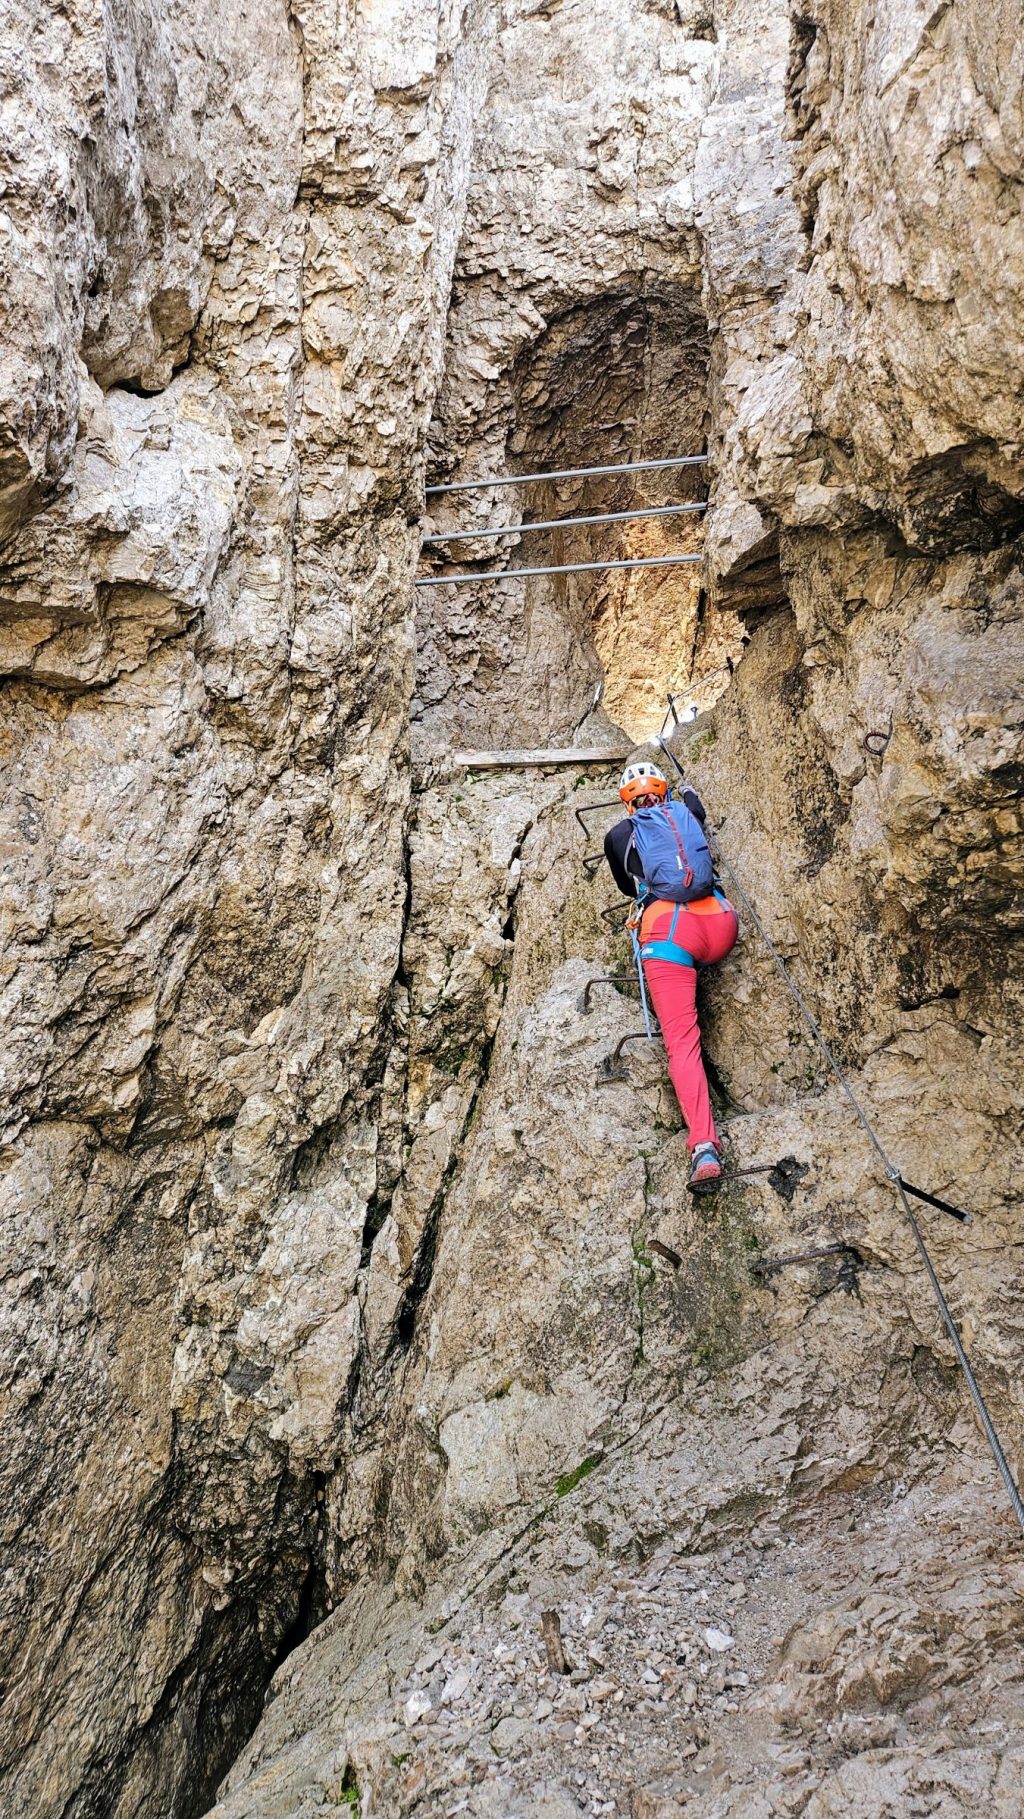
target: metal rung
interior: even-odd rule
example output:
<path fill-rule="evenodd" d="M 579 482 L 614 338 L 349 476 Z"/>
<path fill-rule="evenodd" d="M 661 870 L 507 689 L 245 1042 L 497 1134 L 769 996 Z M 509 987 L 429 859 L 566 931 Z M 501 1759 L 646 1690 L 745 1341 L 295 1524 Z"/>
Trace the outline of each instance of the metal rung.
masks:
<path fill-rule="evenodd" d="M 640 1040 L 650 1040 L 645 1029 L 622 1036 L 611 1054 L 605 1056 L 597 1065 L 595 1071 L 601 1081 L 629 1081 L 629 1075 L 622 1053 L 625 1044 Z"/>
<path fill-rule="evenodd" d="M 575 817 L 585 833 L 589 836 L 589 831 L 585 818 L 589 814 L 601 811 L 609 807 L 615 807 L 621 810 L 622 806 L 620 798 L 615 798 L 576 808 L 574 812 Z"/>
<path fill-rule="evenodd" d="M 470 482 L 446 483 L 425 487 L 426 496 L 455 492 L 480 490 L 487 487 L 496 487 L 596 475 L 600 476 L 631 472 L 659 470 L 691 465 L 705 465 L 709 460 L 708 454 L 692 456 L 651 460 L 612 465 L 485 478 Z"/>
<path fill-rule="evenodd" d="M 900 1180 L 903 1190 L 925 1203 L 944 1212 L 953 1219 L 961 1223 L 970 1223 L 970 1215 L 963 1209 L 953 1205 L 941 1198 L 912 1185 L 900 1176 Z"/>
<path fill-rule="evenodd" d="M 607 1059 L 610 1069 L 622 1064 L 622 1051 L 627 1044 L 642 1040 L 646 1042 L 661 1038 L 661 1030 L 655 1030 L 653 1037 L 644 1029 L 634 1032 L 628 1033 L 620 1038 L 615 1048 Z"/>
<path fill-rule="evenodd" d="M 855 1268 L 863 1265 L 863 1259 L 854 1246 L 844 1241 L 819 1247 L 799 1253 L 791 1253 L 771 1258 L 754 1260 L 750 1265 L 751 1273 L 769 1275 L 787 1267 L 807 1262 L 812 1262 L 835 1256 L 846 1255 L 855 1260 Z"/>
<path fill-rule="evenodd" d="M 494 579 L 505 580 L 532 576 L 564 574 L 600 570 L 641 568 L 699 563 L 704 559 L 702 553 L 681 556 L 617 560 L 489 571 L 478 573 L 462 572 L 449 576 L 435 576 L 419 578 L 414 582 L 415 588 L 485 582 Z"/>
<path fill-rule="evenodd" d="M 670 693 L 666 696 L 668 707 L 663 720 L 659 737 L 663 739 L 667 733 L 669 717 L 673 722 L 673 730 L 687 723 L 681 721 L 675 705 L 677 700 L 683 700 L 684 710 L 696 715 L 696 707 L 693 698 L 706 682 L 721 673 L 726 672 L 731 675 L 735 672 L 735 665 L 731 659 L 727 659 L 725 663 L 714 667 L 689 683 L 684 694 L 676 695 Z"/>
<path fill-rule="evenodd" d="M 588 1016 L 591 1012 L 590 996 L 593 988 L 597 985 L 606 983 L 615 985 L 624 984 L 636 987 L 638 982 L 636 974 L 599 976 L 589 979 L 577 1000 L 577 1009 L 583 1014 Z"/>
<path fill-rule="evenodd" d="M 476 529 L 463 528 L 444 533 L 433 533 L 422 538 L 423 545 L 484 538 L 494 538 L 522 533 L 544 531 L 575 526 L 584 526 L 610 522 L 623 522 L 658 517 L 700 512 L 707 509 L 708 501 L 700 501 L 601 514 L 563 518 L 548 521 L 526 522 L 511 525 Z"/>
<path fill-rule="evenodd" d="M 599 912 L 600 916 L 614 932 L 621 933 L 625 926 L 625 921 L 631 906 L 628 902 L 614 904 Z M 619 917 L 623 917 L 621 923 L 617 922 Z"/>

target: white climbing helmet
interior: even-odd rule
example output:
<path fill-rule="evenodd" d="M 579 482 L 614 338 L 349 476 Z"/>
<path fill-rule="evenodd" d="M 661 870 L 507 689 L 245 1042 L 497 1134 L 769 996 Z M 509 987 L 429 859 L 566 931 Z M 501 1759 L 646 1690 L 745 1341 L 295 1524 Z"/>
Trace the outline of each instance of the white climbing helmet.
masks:
<path fill-rule="evenodd" d="M 653 764 L 646 762 L 628 765 L 622 774 L 619 785 L 619 794 L 622 801 L 628 805 L 641 795 L 664 797 L 668 791 L 668 783 L 664 776 Z"/>

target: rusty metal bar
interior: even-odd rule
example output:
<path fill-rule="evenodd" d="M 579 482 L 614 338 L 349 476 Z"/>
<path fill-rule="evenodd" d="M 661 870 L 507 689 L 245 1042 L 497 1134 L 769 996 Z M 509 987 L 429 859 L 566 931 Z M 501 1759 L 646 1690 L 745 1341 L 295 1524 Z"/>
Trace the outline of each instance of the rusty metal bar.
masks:
<path fill-rule="evenodd" d="M 824 1259 L 832 1256 L 849 1255 L 856 1260 L 858 1265 L 864 1261 L 854 1246 L 846 1242 L 839 1242 L 826 1246 L 818 1247 L 799 1253 L 790 1253 L 773 1258 L 757 1260 L 750 1264 L 751 1273 L 769 1275 L 789 1266 Z"/>
<path fill-rule="evenodd" d="M 594 986 L 605 983 L 614 984 L 629 984 L 637 987 L 638 981 L 635 973 L 625 975 L 615 975 L 597 976 L 588 980 L 583 991 L 577 1000 L 577 1009 L 587 1016 L 591 1011 L 590 994 Z"/>
<path fill-rule="evenodd" d="M 614 904 L 599 912 L 600 916 L 614 932 L 621 932 L 632 905 L 627 901 Z M 623 919 L 621 926 L 616 926 L 616 919 L 621 915 Z"/>
<path fill-rule="evenodd" d="M 650 1040 L 645 1029 L 622 1036 L 609 1058 L 610 1065 L 620 1064 L 622 1060 L 622 1050 L 626 1044 L 638 1040 Z"/>
<path fill-rule="evenodd" d="M 596 804 L 586 806 L 582 808 L 578 807 L 574 810 L 575 817 L 583 829 L 584 833 L 590 834 L 584 816 L 613 806 L 621 809 L 623 805 L 619 798 L 602 801 Z"/>
<path fill-rule="evenodd" d="M 646 1029 L 641 1030 L 627 1034 L 622 1037 L 611 1054 L 604 1057 L 597 1065 L 596 1071 L 600 1079 L 607 1081 L 628 1080 L 629 1076 L 621 1053 L 627 1043 L 639 1040 L 649 1040 Z"/>

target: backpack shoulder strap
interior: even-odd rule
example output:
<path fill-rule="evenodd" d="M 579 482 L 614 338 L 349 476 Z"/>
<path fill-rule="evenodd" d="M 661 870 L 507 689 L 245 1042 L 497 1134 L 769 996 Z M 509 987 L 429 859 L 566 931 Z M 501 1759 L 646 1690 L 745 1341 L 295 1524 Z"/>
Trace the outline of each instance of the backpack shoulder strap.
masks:
<path fill-rule="evenodd" d="M 648 891 L 648 886 L 643 873 L 643 864 L 636 844 L 635 833 L 631 831 L 623 859 L 623 868 L 628 876 L 635 881 L 635 896 L 637 902 L 642 902 Z M 639 874 L 630 870 L 628 861 L 631 853 L 634 853 L 641 868 Z"/>
<path fill-rule="evenodd" d="M 692 882 L 693 875 L 675 817 L 669 807 L 663 803 L 662 810 L 674 836 L 684 874 L 684 882 L 687 889 Z"/>

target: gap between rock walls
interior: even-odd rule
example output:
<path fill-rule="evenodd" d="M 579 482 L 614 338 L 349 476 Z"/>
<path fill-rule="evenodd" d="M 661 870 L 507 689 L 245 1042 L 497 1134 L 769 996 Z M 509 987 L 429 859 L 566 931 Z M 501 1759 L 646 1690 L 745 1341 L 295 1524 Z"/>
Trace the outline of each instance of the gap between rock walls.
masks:
<path fill-rule="evenodd" d="M 387 1466 L 354 1535 L 350 1486 L 360 1458 L 380 1459 L 401 1393 L 402 1372 L 429 1288 L 439 1242 L 459 1243 L 445 1216 L 448 1198 L 485 1096 L 511 975 L 520 966 L 519 1000 L 542 989 L 554 966 L 582 948 L 574 917 L 585 922 L 582 949 L 589 961 L 607 946 L 607 935 L 576 876 L 572 811 L 586 777 L 539 774 L 536 778 L 446 776 L 443 749 L 500 727 L 519 742 L 623 742 L 610 710 L 615 704 L 642 736 L 661 723 L 668 689 L 685 689 L 698 667 L 712 671 L 710 699 L 723 686 L 708 658 L 739 647 L 740 629 L 727 621 L 726 645 L 701 645 L 701 602 L 689 574 L 640 574 L 629 578 L 584 577 L 497 586 L 458 606 L 461 659 L 472 663 L 473 681 L 432 704 L 431 669 L 448 632 L 446 608 L 422 616 L 413 730 L 417 777 L 406 847 L 406 895 L 401 956 L 375 1077 L 366 1083 L 381 1133 L 377 1189 L 366 1210 L 359 1282 L 359 1342 L 339 1418 L 345 1463 L 316 1490 L 319 1534 L 303 1604 L 287 1640 L 295 1647 L 381 1549 L 371 1518 L 387 1498 Z M 693 292 L 656 284 L 649 290 L 627 286 L 567 308 L 514 363 L 507 398 L 506 461 L 513 473 L 701 452 L 706 428 L 706 338 Z M 509 490 L 501 508 L 530 519 L 633 509 L 700 495 L 699 469 Z M 691 548 L 700 530 L 656 520 L 529 537 L 529 562 L 592 560 Z M 445 1155 L 421 1169 L 416 1134 L 440 1109 L 446 1126 Z M 305 1187 L 314 1187 L 318 1157 L 331 1141 L 329 1131 L 305 1147 L 299 1167 Z M 517 907 L 525 890 L 532 900 L 525 957 L 517 961 Z M 501 596 L 504 648 L 497 664 L 493 654 L 494 594 Z M 532 875 L 531 860 L 556 874 L 562 901 Z M 469 517 L 492 516 L 494 498 L 469 496 Z"/>
<path fill-rule="evenodd" d="M 425 592 L 417 600 L 419 659 L 413 715 L 414 752 L 425 759 L 441 744 L 484 750 L 586 742 L 588 732 L 646 740 L 663 724 L 667 694 L 700 683 L 692 705 L 710 705 L 742 647 L 743 627 L 724 608 L 708 619 L 695 569 L 650 569 L 547 576 Z M 475 405 L 477 422 L 467 450 L 465 424 L 456 432 L 439 419 L 431 432 L 439 479 L 469 481 L 477 473 L 543 473 L 703 453 L 707 445 L 707 328 L 696 289 L 653 276 L 562 301 L 539 336 L 516 348 L 502 375 Z M 705 501 L 706 469 L 697 466 L 446 494 L 428 500 L 427 528 L 449 540 L 429 550 L 434 573 L 526 565 L 541 567 L 668 556 L 700 550 L 703 539 L 703 513 L 572 526 L 573 519 Z M 568 519 L 562 529 L 494 536 L 503 525 Z M 456 371 L 447 381 L 448 410 L 458 420 L 462 408 Z"/>
<path fill-rule="evenodd" d="M 640 1024 L 629 985 L 578 1004 L 591 976 L 629 970 L 607 919 L 613 890 L 572 809 L 615 796 L 617 768 L 467 770 L 455 752 L 641 745 L 679 703 L 677 749 L 753 899 L 907 1175 L 972 1210 L 970 1225 L 921 1214 L 998 1426 L 1019 1431 L 1019 842 L 1020 430 L 1004 375 L 1022 364 L 1011 218 L 1016 67 L 1001 18 L 966 0 L 927 23 L 814 0 L 612 0 L 355 9 L 342 22 L 317 0 L 250 13 L 216 0 L 202 20 L 113 9 L 72 55 L 30 3 L 8 62 L 24 133 L 12 189 L 20 293 L 0 294 L 0 497 L 3 664 L 0 826 L 12 1013 L 3 1064 L 16 1114 L 2 1136 L 4 1491 L 12 1571 L 0 1579 L 0 1800 L 22 1819 L 197 1819 L 225 1774 L 225 1819 L 365 1795 L 392 1819 L 448 1798 L 531 1819 L 532 1763 L 552 1782 L 554 1809 L 655 1813 L 678 1764 L 669 1681 L 579 1781 L 604 1700 L 583 1677 L 518 1715 L 481 1656 L 560 1604 L 581 1654 L 591 1601 L 647 1599 L 655 1560 L 692 1608 L 697 1679 L 701 1563 L 787 1535 L 818 1630 L 776 1576 L 793 1646 L 763 1604 L 729 1709 L 701 1696 L 691 1810 L 759 1799 L 792 1719 L 808 1736 L 791 1799 L 846 1810 L 882 1748 L 907 1809 L 961 1783 L 995 1806 L 1011 1750 L 982 1787 L 955 1739 L 1002 1736 L 1005 1713 L 986 1676 L 1020 1634 L 1001 1513 L 907 1237 L 765 956 L 748 940 L 700 988 L 711 1079 L 738 1180 L 703 1214 L 682 1191 L 686 1150 L 660 1046 L 627 1045 L 624 1079 L 601 1065 Z M 702 452 L 709 465 L 427 495 L 421 485 Z M 421 528 L 420 575 L 707 556 L 703 562 L 411 589 Z M 452 1767 L 439 1659 L 477 1682 L 463 1768 Z M 765 1725 L 766 1755 L 749 1775 L 737 1737 Z M 897 1709 L 891 1732 L 857 1716 L 881 1697 Z M 910 1627 L 870 1626 L 898 1590 Z M 965 1601 L 956 1574 L 968 1542 L 980 1560 Z M 951 1610 L 972 1634 L 948 1672 Z M 626 1654 L 609 1651 L 629 1711 Z"/>
<path fill-rule="evenodd" d="M 613 694 L 638 729 L 665 679 L 647 667 L 677 609 L 689 628 L 677 678 L 683 691 L 707 647 L 709 607 L 691 596 L 679 606 L 646 576 L 625 604 L 601 582 L 545 578 L 453 594 L 434 589 L 422 614 L 413 743 L 421 782 L 410 844 L 410 895 L 402 960 L 411 1034 L 405 1080 L 405 1162 L 369 1257 L 362 1371 L 382 1382 L 375 1415 L 363 1425 L 364 1453 L 331 1487 L 332 1597 L 344 1597 L 363 1570 L 392 1578 L 398 1595 L 422 1598 L 475 1522 L 471 1464 L 461 1452 L 460 1416 L 469 1412 L 489 1445 L 514 1446 L 493 1411 L 512 1401 L 516 1420 L 530 1426 L 531 1395 L 516 1378 L 475 1387 L 479 1401 L 438 1418 L 429 1408 L 430 1352 L 440 1346 L 431 1395 L 443 1404 L 445 1326 L 458 1329 L 465 1293 L 476 1293 L 482 1331 L 489 1301 L 506 1293 L 492 1229 L 480 1252 L 479 1205 L 488 1203 L 488 1150 L 500 1153 L 513 1233 L 518 1181 L 551 1165 L 531 1154 L 527 1076 L 516 1075 L 521 1043 L 565 1109 L 592 1097 L 592 1086 L 561 1075 L 551 1050 L 563 1041 L 584 1068 L 577 1030 L 557 975 L 566 967 L 607 970 L 610 943 L 580 873 L 573 801 L 614 792 L 614 770 L 597 786 L 584 776 L 451 773 L 443 745 L 537 746 L 553 738 L 619 739 L 598 652 L 599 637 L 614 673 Z M 713 1073 L 733 1116 L 740 1160 L 764 1160 L 757 1144 L 798 1152 L 798 1193 L 784 1195 L 786 1212 L 758 1199 L 728 1208 L 721 1243 L 690 1231 L 696 1265 L 674 1300 L 659 1283 L 658 1312 L 704 1382 L 781 1341 L 765 1304 L 752 1300 L 744 1249 L 823 1247 L 849 1232 L 880 1334 L 925 1322 L 888 1208 L 866 1188 L 863 1166 L 835 1121 L 816 1059 L 755 952 L 743 952 L 711 984 L 707 1009 Z M 821 693 L 806 673 L 807 580 L 788 603 L 778 561 L 726 647 L 731 688 L 686 734 L 682 750 L 714 816 L 751 843 L 753 875 L 769 898 L 775 872 L 792 878 L 801 910 L 816 899 L 834 928 L 849 901 L 847 834 L 852 790 L 873 775 L 864 758 L 842 772 Z M 500 400 L 506 459 L 527 470 L 662 452 L 645 396 L 636 409 L 645 440 L 622 442 L 636 372 L 656 373 L 651 323 L 664 308 L 678 329 L 680 303 L 618 295 L 568 309 L 514 365 Z M 613 1259 L 627 1297 L 628 1358 L 605 1419 L 619 1423 L 665 1370 L 664 1350 L 645 1357 L 651 1333 L 649 1228 L 672 1218 L 677 1126 L 658 1077 L 660 1058 L 639 1068 L 635 1082 L 655 1109 L 653 1146 L 628 1152 L 643 1174 L 626 1257 Z M 891 1026 L 886 1042 L 914 1042 L 919 1029 L 892 1020 L 936 1005 L 953 1044 L 960 989 L 939 983 L 913 1001 L 897 992 L 905 925 L 870 926 L 863 920 L 843 950 L 843 967 L 814 980 L 854 1066 L 872 1051 L 864 1004 Z M 476 523 L 569 515 L 595 504 L 578 483 L 555 485 L 539 499 L 470 500 Z M 879 1499 L 902 1441 L 891 1423 L 867 1443 L 864 1481 Z M 571 409 L 578 396 L 601 418 L 608 439 L 596 451 Z M 464 531 L 448 546 L 460 566 L 494 564 L 493 540 L 482 556 Z M 530 561 L 593 553 L 600 531 L 587 527 L 587 544 L 550 543 Z M 441 1154 L 412 1154 L 434 1118 L 450 1130 Z M 589 1428 L 576 1444 L 591 1478 L 607 1452 Z M 933 1450 L 955 1415 L 947 1397 L 928 1429 Z M 808 1325 L 838 1284 L 814 1277 Z M 488 423 L 488 471 L 498 472 L 494 426 Z M 811 930 L 810 956 L 826 951 L 827 931 Z M 796 544 L 782 548 L 788 573 L 798 573 Z M 709 1301 L 701 1281 L 719 1271 L 718 1295 Z M 564 1196 L 552 1210 L 565 1223 L 575 1211 Z M 453 525 L 459 497 L 432 521 Z M 458 1252 L 478 1247 L 461 1280 Z M 390 1241 L 404 1275 L 388 1277 Z M 628 631 L 607 629 L 613 603 Z M 544 1374 L 528 1347 L 526 1377 Z M 780 1313 L 792 1289 L 770 1289 Z M 633 503 L 610 489 L 601 504 Z M 614 1004 L 603 1027 L 622 1030 Z M 467 1505 L 451 1510 L 453 1480 Z M 940 1092 L 929 1115 L 942 1120 Z"/>
<path fill-rule="evenodd" d="M 406 852 L 407 894 L 400 966 L 392 999 L 390 1048 L 374 1087 L 388 1099 L 376 1191 L 365 1214 L 359 1288 L 359 1342 L 342 1411 L 344 1463 L 322 1488 L 322 1559 L 309 1612 L 328 1610 L 365 1570 L 388 1558 L 394 1424 L 406 1419 L 403 1381 L 441 1244 L 459 1244 L 449 1205 L 500 1049 L 517 1043 L 503 1024 L 543 991 L 557 965 L 575 955 L 600 968 L 609 939 L 579 878 L 570 812 L 584 778 L 451 775 L 444 754 L 461 745 L 492 748 L 648 739 L 663 723 L 669 693 L 705 713 L 723 693 L 755 625 L 786 607 L 777 557 L 773 579 L 745 580 L 738 597 L 746 622 L 722 599 L 713 611 L 690 570 L 541 578 L 420 594 L 412 738 L 418 784 Z M 427 439 L 438 455 L 428 479 L 604 465 L 702 452 L 709 442 L 707 328 L 696 288 L 647 275 L 562 301 L 539 336 L 515 347 L 465 429 L 457 355 L 442 388 L 442 410 Z M 662 518 L 474 540 L 471 532 L 508 523 L 633 510 L 706 496 L 705 469 L 686 469 L 450 495 L 430 505 L 424 528 L 450 535 L 439 559 L 459 568 L 559 564 L 687 551 L 701 545 L 701 518 Z M 701 719 L 689 748 L 692 760 L 714 745 L 718 727 Z M 445 1126 L 440 1156 L 419 1135 L 435 1119 Z M 443 1474 L 445 1456 L 435 1434 L 424 1441 Z M 526 893 L 526 933 L 516 943 L 515 919 Z M 471 290 L 460 298 L 460 314 L 473 313 Z"/>
<path fill-rule="evenodd" d="M 597 578 L 501 584 L 456 602 L 460 656 L 473 679 L 442 697 L 432 691 L 430 671 L 449 628 L 446 606 L 428 603 L 420 623 L 420 657 L 413 725 L 418 777 L 409 847 L 409 892 L 400 976 L 405 1067 L 402 1151 L 406 1161 L 367 1215 L 360 1342 L 348 1412 L 351 1438 L 345 1456 L 377 1454 L 378 1482 L 369 1504 L 378 1513 L 390 1501 L 387 1428 L 403 1405 L 400 1373 L 415 1336 L 416 1317 L 428 1296 L 439 1243 L 460 1243 L 448 1211 L 450 1194 L 487 1093 L 497 1044 L 516 1049 L 508 1025 L 548 983 L 558 965 L 576 954 L 596 966 L 607 956 L 609 934 L 579 873 L 571 809 L 594 792 L 586 774 L 454 774 L 438 742 L 478 739 L 484 726 L 535 746 L 567 736 L 622 745 L 624 734 L 611 718 L 599 644 L 612 667 L 614 696 L 642 735 L 663 720 L 669 684 L 685 691 L 698 669 L 712 678 L 704 699 L 718 699 L 748 636 L 728 610 L 716 638 L 702 642 L 703 603 L 688 577 L 639 576 L 623 593 Z M 535 347 L 517 356 L 507 397 L 506 461 L 511 472 L 667 456 L 684 439 L 689 453 L 705 438 L 705 347 L 693 295 L 655 285 L 651 294 L 628 287 L 564 311 Z M 633 508 L 679 490 L 678 474 L 552 484 L 538 492 L 510 488 L 499 509 L 528 518 Z M 349 1538 L 331 1548 L 331 1601 L 352 1583 L 365 1559 L 378 1567 L 387 1543 L 370 1529 L 353 1548 L 344 1467 L 329 1501 L 328 1532 Z M 613 526 L 549 536 L 529 560 L 587 559 L 636 551 L 636 533 Z M 418 1129 L 442 1103 L 451 1129 L 443 1170 L 427 1176 L 428 1194 L 410 1162 Z M 494 497 L 454 501 L 464 517 L 493 516 Z M 493 659 L 494 592 L 502 594 L 502 661 Z M 660 524 L 645 549 L 682 547 Z M 393 1279 L 395 1237 L 405 1261 L 400 1285 Z M 613 796 L 617 767 L 598 788 Z M 727 658 L 709 670 L 708 656 Z"/>

